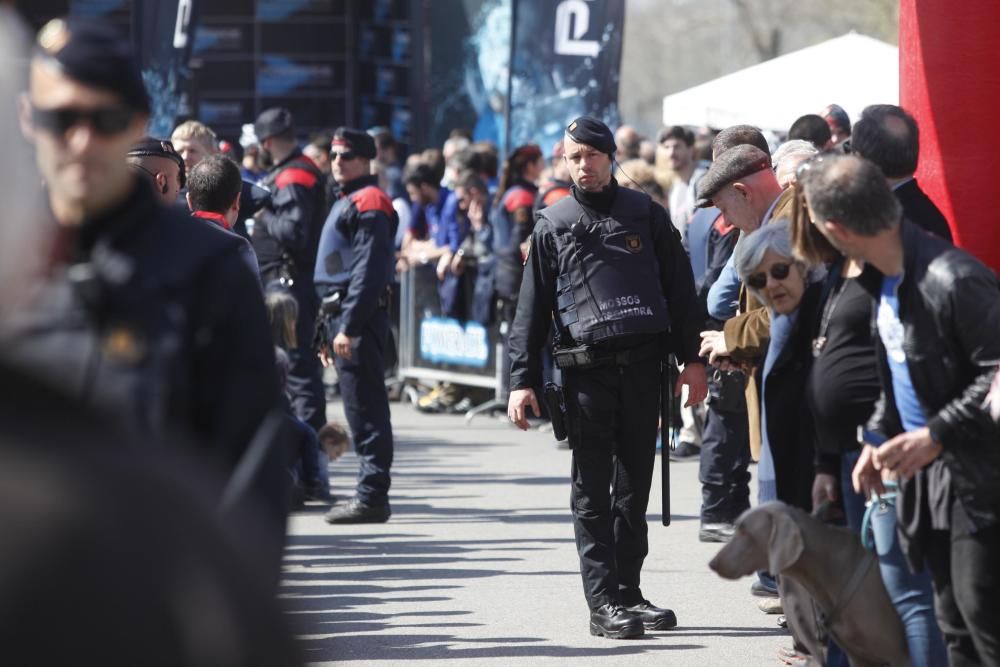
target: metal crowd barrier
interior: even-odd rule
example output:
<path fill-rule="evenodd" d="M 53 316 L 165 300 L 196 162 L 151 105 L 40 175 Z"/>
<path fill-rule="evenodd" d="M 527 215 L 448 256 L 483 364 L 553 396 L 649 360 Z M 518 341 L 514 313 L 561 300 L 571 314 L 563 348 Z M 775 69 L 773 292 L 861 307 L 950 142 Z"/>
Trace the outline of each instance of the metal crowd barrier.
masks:
<path fill-rule="evenodd" d="M 398 376 L 401 380 L 431 383 L 444 381 L 462 385 L 494 389 L 495 399 L 466 413 L 468 418 L 503 404 L 502 359 L 502 340 L 497 323 L 486 326 L 473 321 L 463 321 L 442 315 L 441 302 L 438 290 L 438 281 L 433 265 L 413 267 L 400 275 L 400 316 L 398 350 L 399 354 Z M 466 312 L 471 312 L 472 289 L 464 289 L 462 298 L 466 300 Z M 472 269 L 465 276 L 465 282 L 471 286 L 476 278 Z"/>

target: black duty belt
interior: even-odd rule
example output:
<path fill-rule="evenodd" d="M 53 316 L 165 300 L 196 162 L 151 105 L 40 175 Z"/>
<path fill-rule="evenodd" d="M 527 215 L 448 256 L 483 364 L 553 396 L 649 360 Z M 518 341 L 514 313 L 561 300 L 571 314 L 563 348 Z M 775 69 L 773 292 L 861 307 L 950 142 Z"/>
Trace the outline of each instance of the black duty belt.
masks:
<path fill-rule="evenodd" d="M 342 308 L 342 301 L 347 295 L 347 289 L 336 289 L 328 291 L 321 299 L 321 303 L 320 310 L 321 314 L 331 317 L 336 317 L 340 315 Z M 391 288 L 387 287 L 378 297 L 377 306 L 383 309 L 388 309 L 391 301 Z"/>
<path fill-rule="evenodd" d="M 579 368 L 584 369 L 606 365 L 627 366 L 653 359 L 661 358 L 665 351 L 663 345 L 660 341 L 652 341 L 635 347 L 617 351 L 602 350 L 593 346 L 585 345 L 566 348 L 556 348 L 553 352 L 554 363 L 559 369 Z"/>

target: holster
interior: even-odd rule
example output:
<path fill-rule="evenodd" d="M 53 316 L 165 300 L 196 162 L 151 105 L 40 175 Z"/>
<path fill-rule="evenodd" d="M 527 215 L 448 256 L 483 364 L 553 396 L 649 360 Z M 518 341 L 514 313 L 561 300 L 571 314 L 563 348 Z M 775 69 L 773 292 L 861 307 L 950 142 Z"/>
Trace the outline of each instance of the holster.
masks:
<path fill-rule="evenodd" d="M 316 320 L 315 329 L 313 339 L 313 350 L 318 352 L 324 347 L 330 346 L 335 335 L 333 331 L 333 318 L 320 313 Z"/>
<path fill-rule="evenodd" d="M 744 372 L 740 370 L 726 370 L 714 369 L 708 378 L 709 402 L 713 409 L 719 412 L 737 413 L 746 411 L 746 400 L 745 395 L 746 377 Z"/>
<path fill-rule="evenodd" d="M 554 437 L 558 441 L 564 441 L 568 436 L 566 421 L 565 403 L 563 389 L 559 386 L 551 382 L 547 382 L 544 388 L 543 397 L 552 424 Z"/>

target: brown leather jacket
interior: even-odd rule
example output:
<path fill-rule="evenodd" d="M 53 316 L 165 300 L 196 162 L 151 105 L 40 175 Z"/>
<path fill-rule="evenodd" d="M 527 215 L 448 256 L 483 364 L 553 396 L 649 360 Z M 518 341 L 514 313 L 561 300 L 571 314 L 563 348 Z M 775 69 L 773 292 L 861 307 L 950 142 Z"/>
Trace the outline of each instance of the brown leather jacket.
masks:
<path fill-rule="evenodd" d="M 770 322 L 769 313 L 765 305 L 746 289 L 745 285 L 740 286 L 738 315 L 725 322 L 723 329 L 726 346 L 732 359 L 743 364 L 746 369 L 747 383 L 745 393 L 748 413 L 750 446 L 753 459 L 759 460 L 761 445 L 760 416 L 760 406 L 758 386 L 758 363 L 767 350 L 770 337 Z M 792 217 L 795 192 L 794 188 L 786 188 L 779 197 L 767 221 Z"/>

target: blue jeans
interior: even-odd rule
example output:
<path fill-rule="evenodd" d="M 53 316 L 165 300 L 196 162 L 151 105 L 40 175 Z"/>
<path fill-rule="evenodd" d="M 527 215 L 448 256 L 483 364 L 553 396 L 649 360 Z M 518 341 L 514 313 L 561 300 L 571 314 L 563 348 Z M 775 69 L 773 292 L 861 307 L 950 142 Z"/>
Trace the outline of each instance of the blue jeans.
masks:
<path fill-rule="evenodd" d="M 929 573 L 925 570 L 915 574 L 910 571 L 900 547 L 897 531 L 897 517 L 895 505 L 884 508 L 876 508 L 872 513 L 871 526 L 883 583 L 903 623 L 913 667 L 932 667 L 949 664 L 942 636 L 935 617 L 932 581 Z M 845 453 L 842 459 L 841 486 L 848 525 L 854 531 L 860 533 L 865 507 L 865 500 L 863 496 L 854 492 L 851 481 L 851 473 L 860 455 L 860 450 Z"/>

